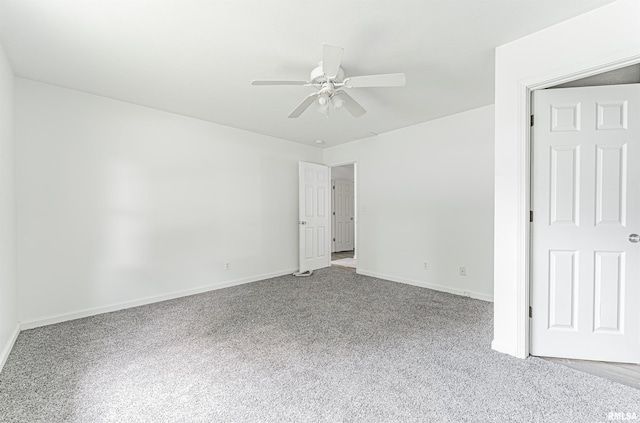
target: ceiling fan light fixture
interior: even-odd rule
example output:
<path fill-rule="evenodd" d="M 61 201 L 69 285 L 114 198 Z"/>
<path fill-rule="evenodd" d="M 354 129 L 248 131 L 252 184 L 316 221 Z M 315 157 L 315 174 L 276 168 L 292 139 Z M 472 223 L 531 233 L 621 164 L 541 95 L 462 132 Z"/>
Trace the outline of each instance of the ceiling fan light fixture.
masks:
<path fill-rule="evenodd" d="M 331 103 L 330 97 L 329 93 L 325 92 L 322 92 L 318 97 L 318 106 L 317 110 L 321 113 L 322 113 L 328 116 Z"/>
<path fill-rule="evenodd" d="M 318 112 L 319 112 L 328 116 L 329 114 L 329 103 L 325 103 L 324 105 L 318 105 L 318 109 L 317 107 Z"/>

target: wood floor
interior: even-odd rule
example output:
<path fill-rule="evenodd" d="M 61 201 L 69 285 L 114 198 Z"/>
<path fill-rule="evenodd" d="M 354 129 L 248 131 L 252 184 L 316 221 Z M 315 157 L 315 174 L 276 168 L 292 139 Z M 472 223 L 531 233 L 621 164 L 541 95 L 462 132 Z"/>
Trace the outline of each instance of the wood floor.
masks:
<path fill-rule="evenodd" d="M 334 252 L 332 253 L 331 260 L 338 260 L 346 258 L 353 258 L 355 255 L 355 250 L 350 250 L 352 251 Z M 342 269 L 348 270 L 354 272 L 356 271 L 356 269 L 351 267 L 342 266 L 334 264 L 331 264 L 332 267 L 336 267 Z"/>
<path fill-rule="evenodd" d="M 352 251 L 333 252 L 332 255 L 331 260 L 337 260 L 345 258 L 353 258 L 355 254 L 355 250 L 350 250 Z"/>
<path fill-rule="evenodd" d="M 635 364 L 615 363 L 581 360 L 560 358 L 544 357 L 540 357 L 548 360 L 578 370 L 616 382 L 638 389 L 640 389 L 640 364 Z"/>

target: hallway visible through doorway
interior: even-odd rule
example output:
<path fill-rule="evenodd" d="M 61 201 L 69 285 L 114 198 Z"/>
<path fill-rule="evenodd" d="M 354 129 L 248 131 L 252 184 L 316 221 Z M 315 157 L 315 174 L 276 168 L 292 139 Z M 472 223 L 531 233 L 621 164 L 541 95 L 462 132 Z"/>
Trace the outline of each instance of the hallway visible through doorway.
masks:
<path fill-rule="evenodd" d="M 331 181 L 332 185 L 331 206 L 332 250 L 331 262 L 331 266 L 336 266 L 354 271 L 356 270 L 356 204 L 356 192 L 357 188 L 356 175 L 356 163 L 349 163 L 331 167 Z"/>
<path fill-rule="evenodd" d="M 333 252 L 331 256 L 331 267 L 338 267 L 350 270 L 355 272 L 356 268 L 355 254 L 355 250 L 351 250 L 349 251 Z"/>

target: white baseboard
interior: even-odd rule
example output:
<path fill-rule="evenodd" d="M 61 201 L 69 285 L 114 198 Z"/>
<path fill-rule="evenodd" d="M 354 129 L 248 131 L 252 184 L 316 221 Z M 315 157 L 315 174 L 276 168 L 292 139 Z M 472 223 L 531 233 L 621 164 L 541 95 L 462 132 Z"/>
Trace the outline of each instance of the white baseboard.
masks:
<path fill-rule="evenodd" d="M 481 293 L 459 289 L 431 283 L 392 276 L 369 271 L 359 268 L 358 268 L 356 273 L 390 281 L 412 285 L 439 291 L 472 298 L 493 303 L 493 296 Z"/>
<path fill-rule="evenodd" d="M 0 353 L 0 372 L 1 372 L 14 345 L 20 332 L 20 325 L 16 323 L 16 326 L 9 339 L 2 349 Z"/>
<path fill-rule="evenodd" d="M 55 315 L 44 318 L 20 322 L 20 329 L 25 330 L 63 322 L 96 315 L 144 305 L 173 299 L 202 293 L 215 290 L 281 276 L 293 273 L 299 269 L 293 268 L 271 273 L 265 274 L 234 280 L 220 282 L 195 288 L 155 296 L 147 297 L 136 300 L 129 301 L 67 313 Z"/>

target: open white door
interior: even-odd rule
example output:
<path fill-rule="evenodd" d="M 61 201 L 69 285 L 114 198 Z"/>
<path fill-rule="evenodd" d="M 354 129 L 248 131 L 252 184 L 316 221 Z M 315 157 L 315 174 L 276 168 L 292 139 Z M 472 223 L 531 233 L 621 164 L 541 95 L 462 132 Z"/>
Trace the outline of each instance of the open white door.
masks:
<path fill-rule="evenodd" d="M 334 241 L 334 252 L 349 251 L 354 250 L 354 185 L 353 181 L 337 179 L 333 181 L 333 200 L 332 204 L 333 212 L 333 221 L 332 230 Z"/>
<path fill-rule="evenodd" d="M 535 355 L 633 363 L 640 363 L 640 242 L 640 173 L 640 84 L 556 89 L 534 92 L 534 102 L 532 202 L 533 218 L 532 234 L 531 353 Z"/>
<path fill-rule="evenodd" d="M 329 198 L 330 190 L 329 167 L 311 163 L 299 162 L 299 254 L 300 272 L 306 272 L 330 266 L 330 227 Z"/>

